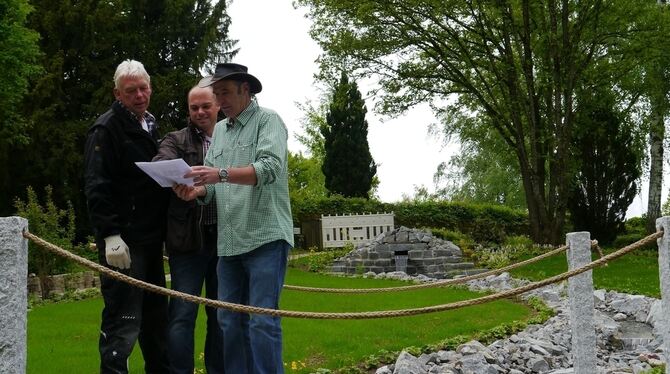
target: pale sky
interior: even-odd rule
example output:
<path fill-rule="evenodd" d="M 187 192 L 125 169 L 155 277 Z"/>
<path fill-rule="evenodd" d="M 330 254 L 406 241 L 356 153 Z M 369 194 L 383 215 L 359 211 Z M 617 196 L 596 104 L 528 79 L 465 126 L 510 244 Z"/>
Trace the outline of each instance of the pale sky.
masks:
<path fill-rule="evenodd" d="M 248 66 L 250 72 L 263 83 L 263 91 L 257 95 L 259 104 L 277 111 L 287 125 L 290 134 L 289 150 L 293 152 L 305 151 L 304 147 L 295 139 L 295 133 L 302 133 L 301 120 L 303 114 L 295 103 L 318 102 L 319 96 L 313 77 L 318 68 L 315 62 L 321 50 L 308 34 L 310 21 L 303 17 L 304 9 L 294 10 L 291 0 L 233 0 L 227 12 L 231 18 L 230 37 L 237 40 L 240 51 L 233 61 Z M 432 179 L 438 164 L 449 159 L 449 155 L 456 151 L 453 146 L 443 149 L 441 141 L 428 135 L 428 126 L 436 121 L 428 109 L 417 109 L 400 118 L 381 122 L 381 118 L 372 112 L 372 102 L 367 102 L 368 140 L 371 153 L 378 166 L 377 173 L 380 183 L 378 194 L 381 200 L 387 202 L 400 201 L 402 194 L 413 195 L 414 186 L 424 185 L 433 191 Z"/>
<path fill-rule="evenodd" d="M 277 111 L 283 119 L 289 130 L 289 150 L 293 152 L 306 151 L 295 139 L 295 134 L 302 132 L 300 121 L 303 115 L 295 103 L 317 102 L 319 95 L 312 75 L 317 71 L 316 59 L 321 51 L 319 46 L 308 35 L 310 20 L 303 17 L 304 9 L 294 10 L 291 0 L 233 0 L 227 12 L 231 18 L 230 37 L 238 40 L 240 51 L 234 61 L 249 67 L 249 71 L 263 83 L 263 90 L 258 96 L 259 104 Z M 428 108 L 417 108 L 400 118 L 382 121 L 381 117 L 372 112 L 372 102 L 367 102 L 368 140 L 372 156 L 378 165 L 377 174 L 380 181 L 378 196 L 384 202 L 400 201 L 402 194 L 412 195 L 416 186 L 425 185 L 430 191 L 434 190 L 432 179 L 438 164 L 449 159 L 458 149 L 457 145 L 443 146 L 441 140 L 428 135 L 428 126 L 436 121 Z M 646 180 L 642 191 L 629 208 L 627 217 L 638 216 L 646 211 Z M 663 188 L 663 202 L 667 197 L 667 190 Z M 663 180 L 667 181 L 670 176 L 666 175 Z"/>

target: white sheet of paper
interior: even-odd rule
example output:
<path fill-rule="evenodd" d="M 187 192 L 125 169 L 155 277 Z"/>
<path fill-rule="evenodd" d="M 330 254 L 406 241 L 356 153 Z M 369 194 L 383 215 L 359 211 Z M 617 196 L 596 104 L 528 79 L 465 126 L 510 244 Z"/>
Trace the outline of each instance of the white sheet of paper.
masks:
<path fill-rule="evenodd" d="M 182 176 L 191 171 L 190 167 L 181 157 L 180 159 L 156 161 L 154 162 L 135 162 L 137 166 L 162 186 L 165 187 L 172 187 L 174 183 L 193 186 L 194 182 L 192 178 L 185 178 Z"/>

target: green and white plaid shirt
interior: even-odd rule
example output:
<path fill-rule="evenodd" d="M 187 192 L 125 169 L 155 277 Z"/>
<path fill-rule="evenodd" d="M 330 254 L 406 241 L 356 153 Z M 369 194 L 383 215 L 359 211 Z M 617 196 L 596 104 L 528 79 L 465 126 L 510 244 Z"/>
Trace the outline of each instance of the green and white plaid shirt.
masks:
<path fill-rule="evenodd" d="M 257 182 L 255 186 L 224 183 L 206 186 L 207 194 L 201 199 L 201 203 L 208 203 L 214 196 L 216 200 L 217 212 L 218 237 L 217 246 L 219 256 L 233 256 L 249 252 L 267 243 L 282 239 L 293 245 L 292 217 L 288 189 L 288 152 L 287 147 L 288 131 L 280 116 L 272 110 L 260 107 L 253 99 L 249 106 L 232 122 L 226 119 L 217 123 L 214 130 L 212 143 L 204 160 L 204 165 L 221 168 L 253 166 L 256 172 Z"/>

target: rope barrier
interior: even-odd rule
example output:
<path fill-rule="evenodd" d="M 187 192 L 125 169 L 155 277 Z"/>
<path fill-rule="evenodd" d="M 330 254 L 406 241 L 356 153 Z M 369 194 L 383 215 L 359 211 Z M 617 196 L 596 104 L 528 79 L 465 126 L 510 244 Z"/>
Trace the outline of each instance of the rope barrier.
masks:
<path fill-rule="evenodd" d="M 426 307 L 385 311 L 335 313 L 327 312 L 312 312 L 270 309 L 231 303 L 199 297 L 168 289 L 138 280 L 76 255 L 50 243 L 28 232 L 23 233 L 24 237 L 33 241 L 46 249 L 106 275 L 110 276 L 148 290 L 171 297 L 179 297 L 188 301 L 213 307 L 227 309 L 235 312 L 261 314 L 282 317 L 316 319 L 366 319 L 400 317 L 445 311 L 480 304 L 514 296 L 561 281 L 594 268 L 622 256 L 663 236 L 663 232 L 659 231 L 619 250 L 579 268 L 536 282 L 520 287 L 474 299 L 439 305 Z"/>
<path fill-rule="evenodd" d="M 539 256 L 500 268 L 480 273 L 462 277 L 426 283 L 404 286 L 377 288 L 359 288 L 355 289 L 347 288 L 327 288 L 287 285 L 282 286 L 285 289 L 306 292 L 339 293 L 348 293 L 352 294 L 367 293 L 376 293 L 405 291 L 429 288 L 434 288 L 466 283 L 466 282 L 483 278 L 493 275 L 497 275 L 541 260 L 550 257 L 566 250 L 569 246 L 565 245 Z M 601 258 L 603 255 L 597 240 L 592 240 L 592 248 L 597 249 Z M 96 248 L 93 242 L 89 247 Z M 168 258 L 164 256 L 166 262 Z"/>
<path fill-rule="evenodd" d="M 592 250 L 595 250 L 598 254 L 600 258 L 604 257 L 604 254 L 602 249 L 598 244 L 597 240 L 593 240 L 592 243 Z M 606 263 L 602 265 L 606 267 L 609 265 Z"/>

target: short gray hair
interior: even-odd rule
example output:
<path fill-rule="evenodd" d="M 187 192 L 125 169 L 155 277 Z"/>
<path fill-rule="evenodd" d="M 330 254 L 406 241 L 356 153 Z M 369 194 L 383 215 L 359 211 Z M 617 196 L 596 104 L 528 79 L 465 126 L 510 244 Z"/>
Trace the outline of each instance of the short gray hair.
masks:
<path fill-rule="evenodd" d="M 114 75 L 114 88 L 118 89 L 120 84 L 120 80 L 124 77 L 137 77 L 146 79 L 150 84 L 150 76 L 146 71 L 142 63 L 138 61 L 128 59 L 119 64 Z"/>

